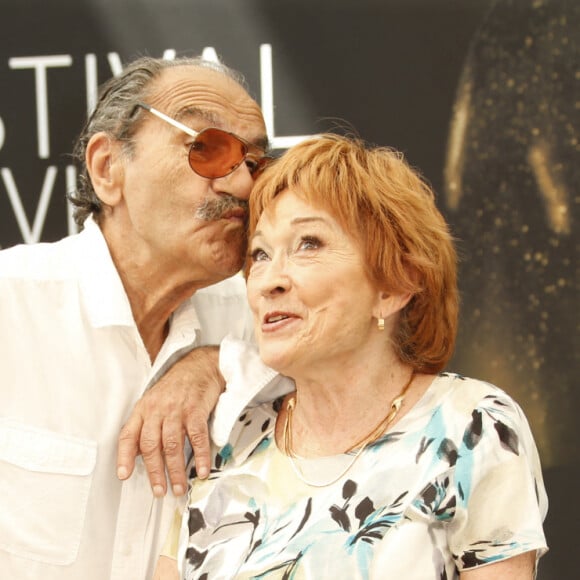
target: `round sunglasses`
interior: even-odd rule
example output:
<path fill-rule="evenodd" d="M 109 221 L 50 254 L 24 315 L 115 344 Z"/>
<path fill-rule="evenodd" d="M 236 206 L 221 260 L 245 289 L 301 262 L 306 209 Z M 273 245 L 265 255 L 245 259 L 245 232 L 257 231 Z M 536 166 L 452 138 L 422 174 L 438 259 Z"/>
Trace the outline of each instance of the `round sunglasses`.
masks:
<path fill-rule="evenodd" d="M 177 128 L 194 138 L 189 150 L 188 159 L 191 169 L 197 174 L 205 178 L 215 179 L 227 176 L 245 162 L 254 180 L 272 159 L 264 153 L 262 148 L 243 139 L 233 133 L 216 128 L 210 127 L 198 132 L 181 123 L 143 102 L 138 102 L 137 106 L 142 108 L 151 113 L 160 119 Z"/>

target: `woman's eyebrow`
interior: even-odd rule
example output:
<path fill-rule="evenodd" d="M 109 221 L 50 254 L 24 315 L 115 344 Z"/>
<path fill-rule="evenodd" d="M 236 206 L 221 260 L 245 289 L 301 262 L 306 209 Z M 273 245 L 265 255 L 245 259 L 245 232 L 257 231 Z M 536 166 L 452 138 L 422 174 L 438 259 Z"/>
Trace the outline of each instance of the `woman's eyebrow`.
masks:
<path fill-rule="evenodd" d="M 290 224 L 300 224 L 305 223 L 318 222 L 327 223 L 327 219 L 326 221 L 323 217 L 313 216 L 306 216 L 302 217 L 297 217 L 291 220 Z"/>
<path fill-rule="evenodd" d="M 302 216 L 294 218 L 290 221 L 290 225 L 296 225 L 312 223 L 313 222 L 328 223 L 324 217 L 314 216 Z M 251 241 L 257 238 L 265 236 L 261 230 L 255 230 L 254 234 L 251 237 Z"/>

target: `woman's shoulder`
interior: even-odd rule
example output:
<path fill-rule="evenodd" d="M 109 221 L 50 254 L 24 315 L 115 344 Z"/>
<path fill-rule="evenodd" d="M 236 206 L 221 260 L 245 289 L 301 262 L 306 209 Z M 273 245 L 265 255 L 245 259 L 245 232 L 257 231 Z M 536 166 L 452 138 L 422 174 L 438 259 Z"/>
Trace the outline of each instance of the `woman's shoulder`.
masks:
<path fill-rule="evenodd" d="M 465 435 L 473 430 L 477 431 L 482 423 L 492 424 L 495 430 L 503 437 L 510 438 L 511 434 L 524 433 L 527 440 L 530 429 L 526 417 L 520 406 L 506 391 L 495 385 L 486 381 L 464 376 L 457 373 L 445 372 L 436 376 L 422 397 L 410 412 L 408 417 L 404 417 L 399 425 L 402 430 L 421 433 L 425 430 L 429 431 L 433 437 L 442 437 L 448 440 L 453 440 L 460 444 Z"/>
<path fill-rule="evenodd" d="M 448 429 L 453 429 L 461 439 L 463 445 L 469 446 L 477 442 L 487 440 L 492 444 L 498 444 L 503 448 L 517 454 L 523 449 L 535 456 L 535 445 L 528 421 L 522 408 L 506 391 L 495 385 L 486 381 L 463 376 L 456 373 L 442 373 L 437 378 L 433 385 L 439 403 L 434 406 L 434 411 L 441 415 Z"/>
<path fill-rule="evenodd" d="M 444 372 L 438 375 L 431 386 L 433 402 L 454 407 L 458 412 L 462 411 L 470 414 L 476 409 L 483 409 L 508 415 L 524 416 L 521 408 L 517 402 L 503 389 L 487 381 L 464 376 L 458 373 Z"/>

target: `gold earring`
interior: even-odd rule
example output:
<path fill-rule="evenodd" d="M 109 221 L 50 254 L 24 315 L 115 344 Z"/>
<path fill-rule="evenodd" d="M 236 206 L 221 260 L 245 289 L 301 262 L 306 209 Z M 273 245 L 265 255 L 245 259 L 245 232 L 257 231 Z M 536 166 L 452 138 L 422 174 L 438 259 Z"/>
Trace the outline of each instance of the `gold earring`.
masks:
<path fill-rule="evenodd" d="M 380 331 L 383 331 L 385 327 L 385 322 L 384 318 L 380 317 L 377 322 L 377 326 Z"/>

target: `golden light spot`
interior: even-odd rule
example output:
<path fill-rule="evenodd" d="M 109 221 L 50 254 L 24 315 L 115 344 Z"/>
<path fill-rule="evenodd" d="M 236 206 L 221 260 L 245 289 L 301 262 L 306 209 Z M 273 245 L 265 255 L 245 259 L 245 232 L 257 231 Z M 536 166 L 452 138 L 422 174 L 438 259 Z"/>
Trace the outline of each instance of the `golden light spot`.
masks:
<path fill-rule="evenodd" d="M 455 104 L 453 117 L 451 123 L 447 151 L 447 157 L 444 171 L 446 187 L 446 201 L 450 209 L 457 209 L 462 195 L 462 179 L 464 160 L 465 144 L 467 128 L 470 119 L 471 111 L 471 84 L 469 81 L 462 84 Z"/>
<path fill-rule="evenodd" d="M 528 161 L 530 165 L 538 187 L 544 202 L 549 226 L 555 233 L 564 234 L 570 234 L 569 197 L 568 192 L 564 186 L 558 180 L 551 170 L 553 163 L 550 147 L 546 141 L 539 140 L 531 146 L 528 155 Z"/>

